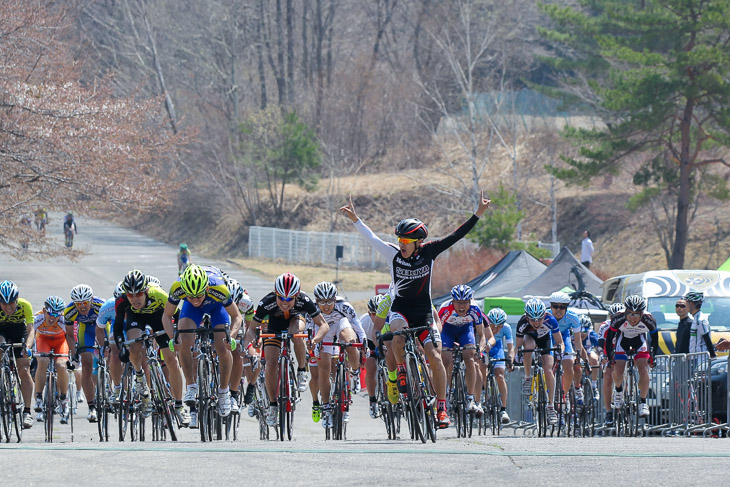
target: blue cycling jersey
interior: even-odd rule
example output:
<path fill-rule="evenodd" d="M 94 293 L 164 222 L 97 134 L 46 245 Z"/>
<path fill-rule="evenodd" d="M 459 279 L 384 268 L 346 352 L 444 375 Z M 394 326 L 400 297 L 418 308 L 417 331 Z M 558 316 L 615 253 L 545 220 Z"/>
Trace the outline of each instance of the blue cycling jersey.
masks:
<path fill-rule="evenodd" d="M 511 327 L 509 324 L 505 323 L 502 327 L 494 336 L 496 343 L 490 350 L 490 356 L 493 358 L 504 358 L 505 343 L 509 344 L 513 343 L 513 337 Z"/>
<path fill-rule="evenodd" d="M 113 327 L 115 319 L 115 298 L 111 298 L 106 300 L 99 310 L 97 319 L 96 323 L 99 328 L 106 328 L 108 323 L 111 323 L 112 327 Z"/>

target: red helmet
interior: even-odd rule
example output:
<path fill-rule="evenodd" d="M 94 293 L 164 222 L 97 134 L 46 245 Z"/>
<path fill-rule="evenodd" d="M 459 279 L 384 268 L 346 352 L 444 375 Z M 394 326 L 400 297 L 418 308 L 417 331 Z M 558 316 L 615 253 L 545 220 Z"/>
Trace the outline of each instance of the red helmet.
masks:
<path fill-rule="evenodd" d="M 277 276 L 275 283 L 275 291 L 278 296 L 285 298 L 290 298 L 296 296 L 300 291 L 300 280 L 294 275 L 288 272 Z"/>

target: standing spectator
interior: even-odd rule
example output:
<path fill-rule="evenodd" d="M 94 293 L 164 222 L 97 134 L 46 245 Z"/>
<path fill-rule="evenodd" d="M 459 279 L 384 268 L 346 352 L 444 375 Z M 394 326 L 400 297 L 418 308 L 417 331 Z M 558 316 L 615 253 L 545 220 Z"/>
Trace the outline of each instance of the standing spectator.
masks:
<path fill-rule="evenodd" d="M 690 330 L 689 347 L 689 353 L 708 352 L 713 359 L 716 356 L 714 347 L 711 341 L 710 325 L 706 317 L 701 311 L 704 296 L 702 292 L 694 291 L 690 291 L 683 297 L 687 303 L 689 311 L 693 318 Z"/>
<path fill-rule="evenodd" d="M 581 245 L 581 262 L 586 268 L 590 268 L 592 261 L 592 255 L 594 251 L 594 247 L 592 242 L 590 238 L 590 232 L 586 229 L 583 234 L 583 239 Z"/>
<path fill-rule="evenodd" d="M 689 311 L 687 303 L 684 299 L 678 299 L 675 305 L 676 312 L 680 319 L 678 325 L 676 334 L 675 353 L 689 353 L 690 332 L 693 321 L 692 317 L 689 316 Z"/>

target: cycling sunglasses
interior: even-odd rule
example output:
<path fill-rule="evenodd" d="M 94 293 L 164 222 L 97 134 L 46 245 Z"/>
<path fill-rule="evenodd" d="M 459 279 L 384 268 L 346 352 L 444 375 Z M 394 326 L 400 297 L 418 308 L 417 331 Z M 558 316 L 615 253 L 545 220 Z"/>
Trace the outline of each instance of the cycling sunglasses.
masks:
<path fill-rule="evenodd" d="M 297 298 L 295 297 L 288 297 L 290 298 L 283 297 L 277 294 L 277 299 L 278 299 L 284 302 L 289 302 Z"/>
<path fill-rule="evenodd" d="M 558 310 L 566 310 L 568 306 L 567 305 L 559 304 L 551 304 L 551 308 Z"/>
<path fill-rule="evenodd" d="M 419 239 L 415 239 L 400 237 L 398 237 L 398 242 L 405 244 L 413 243 L 417 241 Z"/>
<path fill-rule="evenodd" d="M 63 311 L 55 312 L 50 311 L 47 309 L 45 309 L 46 312 L 49 316 L 54 317 L 60 317 L 63 313 Z"/>
<path fill-rule="evenodd" d="M 334 299 L 329 299 L 331 300 L 318 300 L 315 302 L 319 305 L 326 305 L 324 306 L 332 305 L 336 302 L 335 301 Z"/>

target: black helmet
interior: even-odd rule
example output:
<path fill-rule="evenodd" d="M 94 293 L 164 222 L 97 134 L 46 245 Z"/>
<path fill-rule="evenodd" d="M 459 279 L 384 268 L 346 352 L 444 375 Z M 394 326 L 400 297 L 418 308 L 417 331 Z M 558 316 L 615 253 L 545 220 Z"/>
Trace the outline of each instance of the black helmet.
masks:
<path fill-rule="evenodd" d="M 135 269 L 127 273 L 122 282 L 124 292 L 132 294 L 136 294 L 146 290 L 148 285 L 147 277 L 139 270 Z"/>
<path fill-rule="evenodd" d="M 624 306 L 627 312 L 643 312 L 646 308 L 646 302 L 642 296 L 636 295 L 631 295 L 626 297 L 624 302 Z"/>
<path fill-rule="evenodd" d="M 426 238 L 428 234 L 428 230 L 425 224 L 419 220 L 414 218 L 408 218 L 400 221 L 397 225 L 395 231 L 395 235 L 399 237 L 417 239 L 422 239 Z"/>

